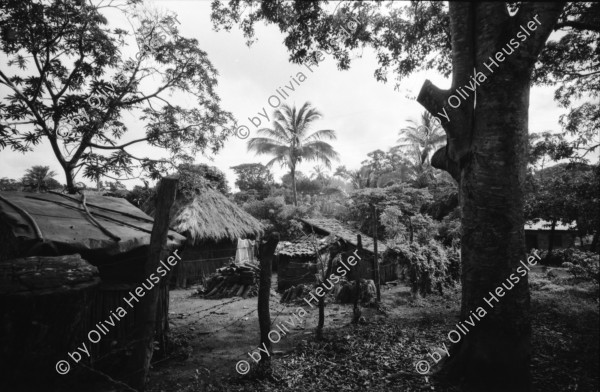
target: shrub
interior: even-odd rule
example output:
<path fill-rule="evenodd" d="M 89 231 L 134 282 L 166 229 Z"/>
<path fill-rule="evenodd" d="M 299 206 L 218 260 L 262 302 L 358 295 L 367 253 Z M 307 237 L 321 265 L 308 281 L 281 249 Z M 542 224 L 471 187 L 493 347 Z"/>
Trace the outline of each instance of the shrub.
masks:
<path fill-rule="evenodd" d="M 443 293 L 443 288 L 453 285 L 454 280 L 453 276 L 458 276 L 460 273 L 460 269 L 452 271 L 456 266 L 451 266 L 451 262 L 448 258 L 448 253 L 441 243 L 431 239 L 428 244 L 422 245 L 416 242 L 409 244 L 402 244 L 395 247 L 392 251 L 397 254 L 398 262 L 403 275 L 408 281 L 411 287 L 412 294 L 420 294 L 424 296 L 437 290 L 441 296 Z M 453 254 L 454 261 L 456 264 L 456 255 Z"/>
<path fill-rule="evenodd" d="M 461 216 L 460 208 L 456 208 L 447 216 L 443 218 L 439 226 L 438 233 L 439 240 L 445 245 L 448 246 L 456 241 L 460 241 L 461 235 L 461 231 L 460 214 Z"/>
<path fill-rule="evenodd" d="M 567 268 L 571 265 L 584 267 L 588 265 L 593 273 L 593 267 L 598 264 L 599 255 L 593 252 L 583 251 L 577 248 L 565 248 L 563 249 L 556 249 L 549 255 L 547 250 L 538 250 L 532 249 L 530 253 L 536 252 L 542 260 L 543 264 L 554 266 L 561 266 Z M 575 272 L 580 271 L 578 268 Z"/>
<path fill-rule="evenodd" d="M 266 225 L 266 235 L 272 232 L 279 232 L 281 240 L 288 240 L 302 236 L 302 224 L 297 220 L 300 218 L 309 217 L 314 211 L 314 207 L 308 206 L 296 206 L 285 204 L 284 197 L 270 197 L 263 200 L 253 200 L 246 203 L 242 206 L 245 210 Z"/>
<path fill-rule="evenodd" d="M 600 275 L 599 271 L 600 265 L 600 256 L 592 252 L 587 252 L 574 249 L 570 256 L 569 261 L 563 263 L 562 266 L 568 269 L 568 270 L 574 277 L 578 279 L 591 280 L 600 283 Z"/>

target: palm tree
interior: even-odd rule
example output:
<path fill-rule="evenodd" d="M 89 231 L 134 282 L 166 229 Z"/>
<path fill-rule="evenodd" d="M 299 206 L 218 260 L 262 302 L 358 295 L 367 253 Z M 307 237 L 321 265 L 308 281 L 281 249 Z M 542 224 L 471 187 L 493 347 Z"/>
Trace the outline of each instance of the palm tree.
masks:
<path fill-rule="evenodd" d="M 329 181 L 327 176 L 328 172 L 324 166 L 320 165 L 316 165 L 315 167 L 314 165 L 310 178 L 321 182 L 322 188 L 325 188 L 327 184 Z"/>
<path fill-rule="evenodd" d="M 422 182 L 423 179 L 431 174 L 432 167 L 431 164 L 431 158 L 437 150 L 446 140 L 446 135 L 438 120 L 432 116 L 428 111 L 423 111 L 421 118 L 421 123 L 419 124 L 414 121 L 409 120 L 412 125 L 400 130 L 400 137 L 398 140 L 399 148 L 408 154 L 407 161 L 411 166 L 413 178 L 418 182 Z"/>
<path fill-rule="evenodd" d="M 56 174 L 54 171 L 50 170 L 50 166 L 32 166 L 31 168 L 27 169 L 22 181 L 25 187 L 35 190 L 36 192 L 40 192 L 48 188 L 49 183 L 51 183 Z"/>
<path fill-rule="evenodd" d="M 274 112 L 274 119 L 273 128 L 262 128 L 256 132 L 263 137 L 251 138 L 248 142 L 248 151 L 253 151 L 258 155 L 271 155 L 275 157 L 265 165 L 269 167 L 276 163 L 289 168 L 292 179 L 293 203 L 297 206 L 296 179 L 296 167 L 302 161 L 321 161 L 327 168 L 331 168 L 332 159 L 338 160 L 338 154 L 331 145 L 322 139 L 336 140 L 335 130 L 319 130 L 309 135 L 310 125 L 323 115 L 311 106 L 307 101 L 299 110 L 286 104 Z"/>

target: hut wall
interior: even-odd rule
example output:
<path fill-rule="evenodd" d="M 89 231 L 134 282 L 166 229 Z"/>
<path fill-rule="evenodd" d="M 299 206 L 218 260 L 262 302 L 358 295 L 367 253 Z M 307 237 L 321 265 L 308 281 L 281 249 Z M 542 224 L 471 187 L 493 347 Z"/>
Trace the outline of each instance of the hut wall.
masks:
<path fill-rule="evenodd" d="M 177 265 L 174 271 L 174 282 L 177 287 L 185 287 L 189 285 L 203 281 L 207 277 L 218 269 L 228 264 L 231 259 L 235 259 L 237 248 L 237 241 L 223 240 L 219 242 L 207 241 L 188 247 L 182 252 L 182 260 Z"/>
<path fill-rule="evenodd" d="M 385 264 L 380 264 L 380 283 L 384 283 L 398 279 L 398 275 L 397 271 L 398 267 L 395 263 L 387 263 Z"/>
<path fill-rule="evenodd" d="M 319 271 L 314 256 L 298 256 L 278 255 L 278 290 L 281 291 L 288 289 L 289 287 L 303 283 L 307 283 L 311 284 L 316 282 L 315 274 Z"/>
<path fill-rule="evenodd" d="M 0 248 L 0 262 L 11 259 L 19 257 L 22 253 L 19 249 L 19 242 L 13 234 L 8 224 L 2 219 L 0 219 L 0 244 L 3 244 Z"/>
<path fill-rule="evenodd" d="M 348 280 L 354 280 L 357 272 L 361 279 L 373 279 L 374 273 L 372 268 L 373 258 L 373 254 L 363 249 L 356 253 L 360 258 L 355 266 L 351 267 L 350 271 L 346 275 Z M 350 256 L 354 255 L 356 248 L 351 248 L 347 253 L 347 257 L 343 258 L 346 260 Z"/>
<path fill-rule="evenodd" d="M 363 249 L 362 251 L 357 252 L 360 259 L 356 265 L 348 272 L 347 277 L 348 280 L 354 280 L 356 275 L 355 276 L 357 270 L 360 278 L 360 279 L 375 280 L 375 273 L 373 269 L 373 254 Z M 383 283 L 397 279 L 397 268 L 395 264 L 389 263 L 385 264 L 381 263 L 381 256 L 380 258 L 379 270 L 380 278 L 380 282 Z M 356 248 L 352 248 L 345 259 L 355 252 Z"/>
<path fill-rule="evenodd" d="M 124 298 L 130 299 L 138 284 L 101 284 L 81 325 L 81 331 L 85 337 L 85 341 L 90 350 L 91 357 L 94 362 L 94 367 L 117 377 L 125 366 L 128 357 L 126 351 L 130 351 L 135 322 L 139 314 L 140 307 L 136 306 L 137 302 L 130 300 L 132 307 L 125 302 Z M 155 338 L 161 347 L 157 353 L 164 353 L 168 328 L 169 289 L 166 281 L 160 281 L 159 292 Z M 100 324 L 108 329 L 105 335 L 101 332 L 101 339 L 96 345 L 89 342 L 87 335 L 91 330 L 101 331 L 98 326 Z M 114 316 L 111 317 L 111 312 L 115 314 L 120 306 L 128 313 L 118 319 Z M 94 333 L 94 340 L 98 339 Z M 109 324 L 114 322 L 114 326 Z"/>
<path fill-rule="evenodd" d="M 57 257 L 36 257 L 2 261 L 0 266 L 0 367 L 3 372 L 0 382 L 0 391 L 13 391 L 16 384 L 24 390 L 38 391 L 47 390 L 48 383 L 60 377 L 54 369 L 58 360 L 69 360 L 68 352 L 74 352 L 87 338 L 87 331 L 81 327 L 91 308 L 100 282 L 96 269 L 76 255 Z"/>
<path fill-rule="evenodd" d="M 549 249 L 550 235 L 550 230 L 525 230 L 526 244 L 528 251 L 533 248 L 545 250 Z M 575 233 L 567 231 L 560 231 L 556 230 L 554 233 L 554 243 L 553 245 L 555 249 L 572 247 L 574 245 Z"/>

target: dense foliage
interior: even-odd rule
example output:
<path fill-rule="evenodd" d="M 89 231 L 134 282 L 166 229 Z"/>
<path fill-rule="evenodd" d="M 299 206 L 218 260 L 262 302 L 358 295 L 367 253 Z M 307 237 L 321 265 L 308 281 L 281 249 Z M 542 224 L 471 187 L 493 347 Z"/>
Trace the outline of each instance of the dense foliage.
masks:
<path fill-rule="evenodd" d="M 266 236 L 273 232 L 279 232 L 281 240 L 292 240 L 300 238 L 307 234 L 302 231 L 302 224 L 297 219 L 310 216 L 314 211 L 313 207 L 305 205 L 295 206 L 285 203 L 283 197 L 269 197 L 262 200 L 254 200 L 246 203 L 242 206 L 246 211 L 262 222 L 266 226 L 265 233 Z"/>
<path fill-rule="evenodd" d="M 444 288 L 454 287 L 458 280 L 460 273 L 460 259 L 456 250 L 452 248 L 449 250 L 436 240 L 430 239 L 428 242 L 423 244 L 418 242 L 408 243 L 403 243 L 396 246 L 388 251 L 387 258 L 395 258 L 398 264 L 401 275 L 410 284 L 413 295 L 419 294 L 423 296 L 433 293 L 443 294 Z"/>

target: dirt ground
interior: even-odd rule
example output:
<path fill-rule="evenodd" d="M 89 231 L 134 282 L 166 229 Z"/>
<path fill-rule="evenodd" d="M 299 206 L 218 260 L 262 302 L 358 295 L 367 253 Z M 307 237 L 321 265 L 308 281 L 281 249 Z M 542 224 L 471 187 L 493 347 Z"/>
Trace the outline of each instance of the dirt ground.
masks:
<path fill-rule="evenodd" d="M 169 313 L 171 330 L 174 342 L 181 346 L 175 353 L 155 364 L 151 376 L 152 392 L 160 392 L 175 391 L 189 387 L 190 383 L 208 379 L 214 381 L 238 376 L 235 366 L 238 361 L 247 360 L 253 367 L 255 364 L 247 353 L 257 349 L 259 334 L 256 297 L 244 299 L 239 298 L 203 299 L 194 295 L 196 289 L 172 290 Z M 306 302 L 283 305 L 279 303 L 281 296 L 272 288 L 271 293 L 271 321 L 274 329 L 276 325 L 290 318 L 300 306 L 309 313 L 305 316 L 298 318 L 302 321 L 290 330 L 272 349 L 276 357 L 285 357 L 303 340 L 309 340 L 313 338 L 318 319 L 317 308 L 312 309 Z M 422 313 L 422 309 L 412 307 L 408 308 L 397 307 L 410 301 L 410 288 L 402 284 L 382 286 L 382 301 L 389 309 L 390 314 L 397 315 L 401 312 L 406 317 Z M 334 328 L 347 325 L 351 322 L 353 312 L 351 304 L 328 303 L 325 310 L 325 328 Z M 363 315 L 368 318 L 383 317 L 376 309 L 363 308 Z M 276 287 L 277 275 L 274 273 L 272 287 Z"/>
<path fill-rule="evenodd" d="M 415 374 L 413 361 L 426 355 L 427 349 L 439 345 L 456 322 L 460 308 L 460 287 L 447 290 L 443 296 L 434 295 L 415 300 L 405 284 L 382 286 L 382 309 L 362 308 L 367 324 L 351 327 L 352 304 L 327 303 L 324 330 L 325 342 L 316 343 L 314 338 L 317 316 L 316 307 L 278 343 L 273 345 L 278 371 L 287 380 L 276 383 L 257 382 L 236 372 L 236 362 L 247 360 L 254 370 L 255 365 L 247 353 L 257 348 L 259 332 L 256 308 L 258 298 L 205 300 L 193 295 L 194 290 L 171 291 L 171 330 L 176 349 L 166 358 L 154 364 L 149 385 L 149 392 L 259 391 L 330 391 L 339 390 L 408 391 L 437 390 L 441 392 L 453 391 L 428 382 L 427 377 Z M 532 300 L 533 345 L 535 350 L 532 360 L 533 383 L 537 390 L 597 392 L 598 338 L 598 296 L 587 286 L 571 285 L 561 282 L 567 272 L 556 269 L 549 275 L 546 267 L 536 267 L 530 273 Z M 271 291 L 271 316 L 273 328 L 296 312 L 298 306 L 311 311 L 306 303 L 284 306 L 279 303 L 280 295 Z M 358 381 L 383 384 L 355 388 Z M 379 369 L 378 377 L 371 376 Z"/>

